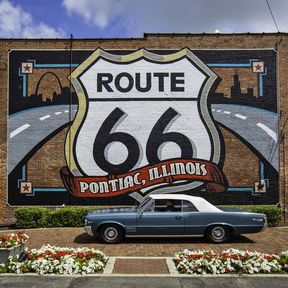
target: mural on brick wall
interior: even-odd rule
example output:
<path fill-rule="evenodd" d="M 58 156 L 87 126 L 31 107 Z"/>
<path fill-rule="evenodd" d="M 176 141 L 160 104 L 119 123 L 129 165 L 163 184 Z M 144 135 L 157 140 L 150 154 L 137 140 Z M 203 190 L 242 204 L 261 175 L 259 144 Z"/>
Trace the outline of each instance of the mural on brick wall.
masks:
<path fill-rule="evenodd" d="M 273 204 L 279 202 L 277 129 L 278 123 L 277 107 L 276 54 L 274 50 L 151 50 L 141 49 L 136 51 L 95 49 L 95 51 L 82 50 L 17 50 L 9 52 L 9 91 L 8 202 L 12 205 L 57 205 L 134 204 L 141 201 L 151 193 L 184 193 L 203 197 L 216 204 Z"/>

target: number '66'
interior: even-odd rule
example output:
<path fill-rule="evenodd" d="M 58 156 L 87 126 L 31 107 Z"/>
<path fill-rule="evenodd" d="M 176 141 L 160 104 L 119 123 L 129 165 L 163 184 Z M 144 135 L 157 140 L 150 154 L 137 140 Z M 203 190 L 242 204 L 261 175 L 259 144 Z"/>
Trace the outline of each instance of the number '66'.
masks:
<path fill-rule="evenodd" d="M 125 113 L 117 107 L 109 115 L 105 120 L 99 130 L 96 136 L 93 149 L 93 157 L 98 166 L 109 174 L 115 175 L 125 173 L 132 169 L 138 161 L 140 154 L 139 144 L 133 136 L 127 133 L 121 132 L 116 132 L 110 133 L 117 122 Z M 153 127 L 147 141 L 146 150 L 146 157 L 150 165 L 153 165 L 160 162 L 158 155 L 158 150 L 161 145 L 166 142 L 174 142 L 181 148 L 181 158 L 191 159 L 193 155 L 193 149 L 189 138 L 182 134 L 177 132 L 170 132 L 164 133 L 165 129 L 172 119 L 179 114 L 171 107 L 165 111 Z M 105 156 L 105 149 L 110 142 L 120 142 L 125 145 L 128 151 L 128 155 L 125 161 L 119 164 L 113 164 L 108 161 Z"/>

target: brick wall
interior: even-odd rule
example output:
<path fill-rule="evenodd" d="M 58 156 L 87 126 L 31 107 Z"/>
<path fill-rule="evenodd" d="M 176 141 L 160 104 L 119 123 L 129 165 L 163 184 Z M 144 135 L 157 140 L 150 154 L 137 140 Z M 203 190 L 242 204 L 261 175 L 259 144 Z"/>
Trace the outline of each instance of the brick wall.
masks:
<path fill-rule="evenodd" d="M 282 137 L 279 141 L 280 153 L 280 187 L 281 191 L 280 198 L 282 202 L 286 201 L 285 206 L 288 207 L 288 141 L 286 120 L 288 117 L 288 64 L 288 39 L 287 34 L 236 34 L 231 35 L 211 34 L 196 35 L 148 34 L 142 39 L 89 39 L 85 40 L 73 39 L 73 49 L 95 49 L 99 47 L 106 49 L 136 49 L 140 48 L 155 49 L 180 49 L 186 47 L 192 49 L 254 49 L 276 48 L 278 57 L 278 79 L 279 89 L 278 104 L 280 116 L 279 127 L 279 131 L 283 130 Z M 13 221 L 13 209 L 7 205 L 7 174 L 6 170 L 7 162 L 7 98 L 8 94 L 7 89 L 7 78 L 8 74 L 7 67 L 7 59 L 9 50 L 18 49 L 65 49 L 69 48 L 69 39 L 61 40 L 0 40 L 0 92 L 1 96 L 0 101 L 0 223 L 8 223 Z M 28 168 L 31 169 L 37 169 L 37 164 L 36 166 Z M 249 81 L 256 81 L 253 78 Z"/>

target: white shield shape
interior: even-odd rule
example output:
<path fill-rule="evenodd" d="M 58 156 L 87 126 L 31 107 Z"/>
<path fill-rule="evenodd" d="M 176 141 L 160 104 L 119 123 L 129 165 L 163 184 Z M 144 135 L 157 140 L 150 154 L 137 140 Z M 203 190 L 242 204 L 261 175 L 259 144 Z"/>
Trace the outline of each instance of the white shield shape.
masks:
<path fill-rule="evenodd" d="M 74 176 L 90 177 L 121 174 L 169 159 L 198 159 L 210 161 L 218 165 L 220 157 L 220 144 L 218 132 L 211 118 L 207 105 L 207 99 L 210 88 L 217 77 L 207 66 L 188 49 L 167 55 L 156 54 L 142 49 L 127 55 L 116 55 L 97 49 L 92 55 L 73 71 L 70 78 L 78 96 L 79 102 L 79 108 L 75 119 L 66 139 L 66 157 L 69 169 Z M 201 182 L 178 181 L 171 185 L 163 183 L 142 189 L 141 192 L 173 192 L 189 190 L 199 186 Z"/>

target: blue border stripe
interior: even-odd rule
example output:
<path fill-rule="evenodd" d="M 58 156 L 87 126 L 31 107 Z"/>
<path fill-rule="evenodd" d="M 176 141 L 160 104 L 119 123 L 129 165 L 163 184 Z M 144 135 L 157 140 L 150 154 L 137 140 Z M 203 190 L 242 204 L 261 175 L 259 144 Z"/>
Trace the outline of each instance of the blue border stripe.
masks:
<path fill-rule="evenodd" d="M 68 191 L 64 188 L 33 188 L 33 193 L 36 192 L 66 192 Z"/>
<path fill-rule="evenodd" d="M 210 63 L 208 64 L 207 65 L 207 66 L 212 67 L 251 67 L 251 63 L 243 63 L 239 64 L 233 63 Z"/>
<path fill-rule="evenodd" d="M 17 187 L 19 188 L 20 186 L 20 182 L 25 181 L 26 181 L 26 165 L 23 165 L 22 168 L 22 174 L 21 178 L 18 179 L 18 183 Z"/>
<path fill-rule="evenodd" d="M 230 192 L 234 191 L 239 192 L 241 191 L 246 192 L 252 192 L 253 194 L 254 188 L 250 187 L 229 187 L 228 186 L 227 191 L 232 191 Z M 201 192 L 204 191 L 202 192 L 206 191 L 206 188 L 204 188 L 200 190 Z"/>
<path fill-rule="evenodd" d="M 242 191 L 253 192 L 254 190 L 254 188 L 246 187 L 248 188 L 240 187 L 231 187 L 227 188 L 227 191 Z"/>
<path fill-rule="evenodd" d="M 25 194 L 25 196 L 30 197 L 35 197 L 35 193 L 38 192 L 44 192 L 48 193 L 46 192 L 53 193 L 65 193 L 68 191 L 64 188 L 54 188 L 50 187 L 52 188 L 34 188 L 32 189 L 32 193 L 30 194 Z"/>
<path fill-rule="evenodd" d="M 259 97 L 262 97 L 263 95 L 263 75 L 259 75 Z"/>
<path fill-rule="evenodd" d="M 72 65 L 68 64 L 35 64 L 34 67 L 39 68 L 62 68 L 77 67 L 80 65 L 78 64 L 70 64 Z"/>
<path fill-rule="evenodd" d="M 265 72 L 260 74 L 259 75 L 259 97 L 262 97 L 263 95 L 263 77 L 267 75 L 267 69 L 265 66 Z"/>
<path fill-rule="evenodd" d="M 26 86 L 27 80 L 27 75 L 23 75 L 23 97 L 26 97 L 27 95 L 27 84 Z"/>
<path fill-rule="evenodd" d="M 23 81 L 22 88 L 22 96 L 25 97 L 26 97 L 27 93 L 27 84 L 26 86 L 27 79 L 27 75 L 25 74 L 21 74 L 21 70 L 22 69 L 18 68 L 18 75 L 20 78 L 21 76 Z"/>
<path fill-rule="evenodd" d="M 260 176 L 261 180 L 264 180 L 265 179 L 264 168 L 264 164 L 261 160 L 260 162 Z"/>

